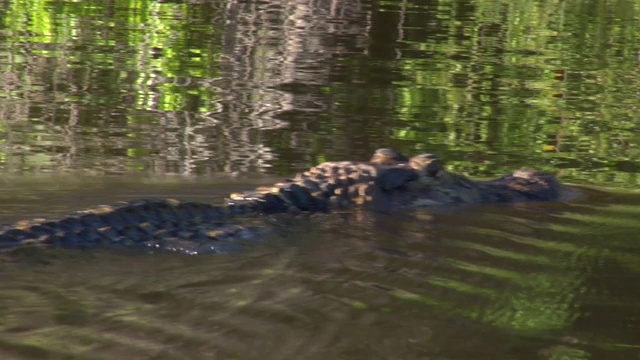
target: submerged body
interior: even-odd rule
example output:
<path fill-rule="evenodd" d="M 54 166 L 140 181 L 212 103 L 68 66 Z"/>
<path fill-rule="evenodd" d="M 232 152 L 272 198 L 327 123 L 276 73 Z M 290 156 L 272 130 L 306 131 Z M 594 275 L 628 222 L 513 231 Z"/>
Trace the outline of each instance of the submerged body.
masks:
<path fill-rule="evenodd" d="M 0 228 L 0 249 L 12 249 L 26 245 L 47 246 L 87 247 L 96 244 L 117 244 L 179 250 L 185 249 L 184 243 L 201 243 L 211 252 L 223 251 L 225 243 L 242 237 L 243 227 L 229 225 L 227 219 L 238 214 L 256 214 L 290 212 L 315 212 L 356 206 L 385 211 L 420 206 L 437 206 L 451 204 L 471 204 L 505 202 L 557 200 L 560 196 L 562 186 L 553 176 L 534 170 L 520 170 L 495 180 L 480 182 L 470 180 L 463 176 L 447 172 L 438 158 L 430 154 L 417 155 L 409 159 L 392 149 L 379 149 L 368 162 L 331 162 L 323 163 L 280 183 L 232 195 L 223 205 L 182 202 L 176 200 L 136 201 L 114 206 L 104 206 L 79 212 L 57 220 L 32 219 Z"/>

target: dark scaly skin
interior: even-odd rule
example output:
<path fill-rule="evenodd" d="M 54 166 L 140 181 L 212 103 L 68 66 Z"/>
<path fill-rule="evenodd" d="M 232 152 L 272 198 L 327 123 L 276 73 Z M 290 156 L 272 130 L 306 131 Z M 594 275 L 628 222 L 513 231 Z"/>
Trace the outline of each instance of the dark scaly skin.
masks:
<path fill-rule="evenodd" d="M 223 205 L 212 205 L 171 200 L 149 201 L 144 200 L 125 203 L 115 206 L 103 206 L 83 211 L 52 221 L 37 219 L 23 221 L 0 229 L 0 249 L 12 249 L 22 246 L 39 246 L 88 247 L 98 244 L 109 244 L 178 250 L 184 252 L 226 252 L 229 248 L 228 243 L 243 235 L 242 227 L 224 224 L 230 217 L 241 214 L 275 213 L 293 211 L 326 211 L 333 207 L 345 207 L 366 202 L 369 193 L 374 193 L 376 187 L 390 188 L 395 183 L 401 184 L 405 178 L 417 178 L 417 173 L 406 165 L 406 158 L 391 149 L 379 150 L 369 162 L 352 162 L 324 163 L 292 179 L 268 188 L 261 188 L 238 195 L 231 195 L 231 199 Z"/>
<path fill-rule="evenodd" d="M 169 199 L 153 201 L 144 200 L 128 202 L 113 206 L 102 206 L 78 212 L 57 220 L 34 219 L 19 222 L 13 225 L 0 228 L 0 250 L 10 250 L 23 246 L 38 246 L 43 247 L 58 246 L 74 248 L 84 248 L 102 244 L 107 245 L 142 246 L 154 249 L 176 250 L 187 253 L 204 251 L 209 252 L 227 252 L 234 249 L 233 240 L 246 237 L 246 231 L 243 227 L 226 224 L 222 222 L 232 216 L 248 211 L 249 207 L 219 206 L 199 203 L 185 202 Z"/>
<path fill-rule="evenodd" d="M 527 201 L 545 201 L 559 199 L 561 186 L 553 176 L 534 170 L 520 170 L 495 180 L 479 182 L 445 171 L 443 164 L 436 156 L 429 154 L 418 155 L 408 159 L 393 149 L 378 149 L 369 162 L 325 162 L 278 184 L 231 195 L 222 206 L 173 200 L 145 201 L 134 201 L 115 206 L 104 206 L 79 212 L 56 220 L 29 220 L 0 228 L 0 251 L 25 246 L 39 246 L 88 247 L 98 244 L 113 244 L 175 250 L 186 252 L 228 252 L 235 240 L 247 236 L 244 227 L 229 225 L 229 219 L 237 215 L 290 212 L 317 212 L 354 206 L 364 206 L 372 209 L 389 210 L 406 207 Z"/>

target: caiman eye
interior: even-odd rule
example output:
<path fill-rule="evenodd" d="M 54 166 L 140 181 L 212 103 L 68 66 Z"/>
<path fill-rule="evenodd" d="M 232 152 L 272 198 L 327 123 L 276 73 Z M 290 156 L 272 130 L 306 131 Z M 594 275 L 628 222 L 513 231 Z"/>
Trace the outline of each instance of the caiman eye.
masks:
<path fill-rule="evenodd" d="M 428 175 L 432 177 L 436 177 L 443 169 L 443 164 L 440 160 L 436 159 L 435 159 L 427 165 L 425 171 Z"/>
<path fill-rule="evenodd" d="M 443 164 L 435 155 L 431 154 L 422 154 L 412 157 L 410 160 L 410 166 L 421 174 L 425 174 L 432 177 L 436 177 L 443 169 Z"/>
<path fill-rule="evenodd" d="M 377 149 L 370 160 L 371 163 L 384 164 L 388 164 L 390 165 L 398 163 L 407 162 L 408 160 L 404 155 L 397 151 L 392 149 L 386 148 L 380 148 L 382 149 Z"/>

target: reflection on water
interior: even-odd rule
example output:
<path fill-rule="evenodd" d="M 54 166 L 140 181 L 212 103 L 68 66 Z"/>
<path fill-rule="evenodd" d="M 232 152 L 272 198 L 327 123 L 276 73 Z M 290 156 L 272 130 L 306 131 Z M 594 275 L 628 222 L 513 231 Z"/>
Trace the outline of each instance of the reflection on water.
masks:
<path fill-rule="evenodd" d="M 638 53 L 639 5 L 633 1 L 622 1 L 606 7 L 584 5 L 584 1 L 455 1 L 442 3 L 425 0 L 403 1 L 254 1 L 242 0 L 182 2 L 140 1 L 129 5 L 94 2 L 82 12 L 71 2 L 57 2 L 48 9 L 31 0 L 14 0 L 0 23 L 0 169 L 12 172 L 57 172 L 71 169 L 96 173 L 204 174 L 245 171 L 286 174 L 326 159 L 366 159 L 373 149 L 388 146 L 410 153 L 434 151 L 458 170 L 479 176 L 494 176 L 523 165 L 563 171 L 565 176 L 581 182 L 636 187 L 639 158 L 637 95 L 640 89 Z M 40 21 L 30 21 L 24 10 L 32 12 Z"/>
<path fill-rule="evenodd" d="M 628 359 L 640 354 L 637 341 L 640 313 L 635 286 L 640 276 L 636 221 L 640 207 L 638 196 L 618 195 L 585 190 L 583 199 L 570 203 L 545 203 L 457 208 L 389 214 L 351 212 L 313 215 L 278 215 L 271 220 L 287 229 L 267 235 L 268 241 L 242 254 L 226 256 L 193 256 L 100 250 L 84 251 L 37 251 L 4 256 L 0 268 L 0 353 L 5 358 L 115 358 L 255 358 L 276 359 L 377 358 L 572 359 Z"/>

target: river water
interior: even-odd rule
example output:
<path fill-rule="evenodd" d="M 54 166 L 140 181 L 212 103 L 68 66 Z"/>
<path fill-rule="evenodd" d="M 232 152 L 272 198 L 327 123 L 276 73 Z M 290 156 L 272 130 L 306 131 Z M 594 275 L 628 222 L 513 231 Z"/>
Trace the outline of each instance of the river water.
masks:
<path fill-rule="evenodd" d="M 355 210 L 323 214 L 279 215 L 249 219 L 260 230 L 258 242 L 230 255 L 197 255 L 118 249 L 24 251 L 0 257 L 0 357 L 4 359 L 548 359 L 632 359 L 640 357 L 640 220 L 640 195 L 637 190 L 640 167 L 640 3 L 636 1 L 353 1 L 119 1 L 47 2 L 14 0 L 0 3 L 0 224 L 35 217 L 56 217 L 87 207 L 141 198 L 172 198 L 217 203 L 228 193 L 270 183 L 325 160 L 364 160 L 378 147 L 393 147 L 409 155 L 428 151 L 440 155 L 450 170 L 475 178 L 494 178 L 524 165 L 549 171 L 571 186 L 575 195 L 561 202 L 422 209 L 379 213 Z"/>

